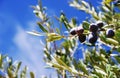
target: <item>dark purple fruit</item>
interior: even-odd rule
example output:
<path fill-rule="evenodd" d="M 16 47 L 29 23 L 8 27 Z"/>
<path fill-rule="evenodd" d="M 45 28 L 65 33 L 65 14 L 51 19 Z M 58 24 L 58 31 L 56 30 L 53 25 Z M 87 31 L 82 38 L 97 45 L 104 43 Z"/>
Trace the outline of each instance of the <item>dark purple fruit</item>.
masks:
<path fill-rule="evenodd" d="M 104 25 L 105 24 L 101 21 L 99 21 L 95 24 L 97 24 L 98 28 L 102 28 Z"/>
<path fill-rule="evenodd" d="M 91 44 L 95 44 L 98 38 L 97 34 L 93 33 L 91 33 L 90 32 L 89 37 L 88 39 Z"/>
<path fill-rule="evenodd" d="M 106 36 L 110 38 L 112 38 L 115 34 L 113 30 L 112 29 L 108 29 L 106 32 Z"/>
<path fill-rule="evenodd" d="M 79 28 L 78 26 L 76 31 L 78 35 L 81 34 L 83 34 L 84 30 L 80 25 Z"/>
<path fill-rule="evenodd" d="M 70 30 L 70 34 L 72 35 L 76 35 L 77 34 L 76 29 L 77 28 L 74 28 Z"/>
<path fill-rule="evenodd" d="M 81 33 L 78 37 L 80 42 L 82 43 L 83 42 L 86 40 L 86 35 L 82 34 Z"/>
<path fill-rule="evenodd" d="M 95 24 L 91 24 L 90 27 L 90 31 L 96 33 L 98 30 L 98 26 Z"/>

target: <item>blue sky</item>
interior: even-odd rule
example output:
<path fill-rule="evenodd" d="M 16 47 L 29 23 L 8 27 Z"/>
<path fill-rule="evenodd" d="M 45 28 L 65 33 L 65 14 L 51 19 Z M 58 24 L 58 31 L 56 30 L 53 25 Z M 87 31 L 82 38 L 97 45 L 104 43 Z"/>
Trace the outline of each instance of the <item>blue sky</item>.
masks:
<path fill-rule="evenodd" d="M 21 60 L 25 66 L 26 64 L 30 69 L 31 70 L 38 74 L 37 77 L 45 74 L 49 75 L 50 74 L 54 75 L 55 73 L 50 71 L 53 71 L 49 69 L 50 70 L 44 69 L 44 67 L 45 64 L 42 59 L 43 57 L 42 47 L 43 48 L 42 42 L 39 37 L 32 36 L 26 33 L 26 31 L 38 30 L 38 26 L 36 25 L 36 21 L 38 20 L 33 13 L 33 9 L 29 6 L 33 5 L 37 5 L 37 0 L 4 0 L 0 0 L 0 53 L 4 54 L 8 54 L 8 56 L 13 57 L 14 60 Z M 85 19 L 86 14 L 83 12 L 77 11 L 75 8 L 69 7 L 68 2 L 70 0 L 44 0 L 43 3 L 43 5 L 47 7 L 48 11 L 47 11 L 49 15 L 55 15 L 59 16 L 62 9 L 64 11 L 68 18 L 74 17 L 77 17 L 79 20 L 80 23 L 83 19 Z M 94 5 L 96 5 L 95 2 Z M 47 70 L 47 74 L 46 72 Z"/>

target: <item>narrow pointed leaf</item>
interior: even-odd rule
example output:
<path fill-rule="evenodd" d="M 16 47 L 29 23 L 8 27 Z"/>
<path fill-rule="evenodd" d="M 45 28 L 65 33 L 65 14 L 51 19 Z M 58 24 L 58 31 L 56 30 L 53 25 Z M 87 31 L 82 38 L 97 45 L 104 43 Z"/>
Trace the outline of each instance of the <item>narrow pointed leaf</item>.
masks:
<path fill-rule="evenodd" d="M 48 29 L 47 31 L 46 29 L 40 22 L 36 23 L 38 24 L 40 29 L 44 32 L 48 33 Z"/>

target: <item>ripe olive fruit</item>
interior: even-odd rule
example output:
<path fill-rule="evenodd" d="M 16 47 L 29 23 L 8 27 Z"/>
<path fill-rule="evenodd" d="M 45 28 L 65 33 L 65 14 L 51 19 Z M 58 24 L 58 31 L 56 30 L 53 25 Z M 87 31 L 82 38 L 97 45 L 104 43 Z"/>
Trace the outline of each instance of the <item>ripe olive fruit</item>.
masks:
<path fill-rule="evenodd" d="M 82 34 L 81 33 L 78 37 L 80 42 L 82 43 L 83 42 L 86 40 L 86 35 Z"/>
<path fill-rule="evenodd" d="M 95 24 L 90 24 L 90 31 L 96 33 L 98 30 L 98 26 Z"/>
<path fill-rule="evenodd" d="M 76 31 L 78 35 L 81 34 L 83 34 L 84 30 L 84 29 L 80 26 L 76 28 L 77 30 Z"/>
<path fill-rule="evenodd" d="M 101 21 L 97 21 L 97 23 L 96 23 L 98 27 L 98 28 L 102 28 L 104 25 L 105 24 Z"/>
<path fill-rule="evenodd" d="M 76 29 L 77 28 L 74 28 L 70 30 L 70 34 L 72 35 L 76 35 L 77 34 Z"/>
<path fill-rule="evenodd" d="M 110 38 L 112 38 L 115 34 L 113 30 L 112 29 L 108 29 L 106 32 L 106 36 Z"/>
<path fill-rule="evenodd" d="M 90 33 L 88 39 L 91 44 L 95 44 L 98 38 L 97 34 L 93 33 Z"/>

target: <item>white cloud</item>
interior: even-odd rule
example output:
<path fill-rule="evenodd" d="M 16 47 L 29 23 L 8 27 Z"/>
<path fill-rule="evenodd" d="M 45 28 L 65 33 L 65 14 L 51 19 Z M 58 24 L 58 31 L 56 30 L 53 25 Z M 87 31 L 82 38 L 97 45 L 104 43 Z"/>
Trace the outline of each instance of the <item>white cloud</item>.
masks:
<path fill-rule="evenodd" d="M 32 71 L 36 73 L 36 78 L 37 78 L 43 75 L 50 75 L 50 74 L 55 78 L 55 73 L 54 71 L 50 69 L 46 69 L 44 68 L 45 64 L 43 60 L 43 50 L 42 52 L 43 46 L 39 43 L 41 43 L 40 38 L 27 34 L 26 31 L 39 30 L 38 28 L 39 28 L 36 24 L 37 19 L 35 19 L 32 21 L 26 22 L 26 30 L 23 28 L 21 28 L 25 26 L 22 26 L 19 22 L 19 21 L 12 17 L 13 16 L 7 15 L 5 16 L 3 15 L 0 13 L 0 17 L 1 17 L 0 19 L 1 21 L 1 19 L 4 21 L 2 22 L 0 22 L 0 26 L 1 30 L 0 35 L 5 33 L 7 31 L 13 31 L 9 29 L 14 29 L 15 34 L 13 38 L 13 43 L 16 45 L 11 44 L 11 46 L 9 46 L 6 53 L 15 60 L 22 61 L 22 66 L 28 66 L 30 71 Z M 1 38 L 0 43 L 1 47 L 2 46 L 1 44 L 5 43 L 3 38 L 2 40 Z M 9 17 L 10 20 L 7 20 L 7 18 Z M 11 34 L 7 33 L 10 35 L 14 35 L 10 33 Z M 5 17 L 4 18 L 5 19 L 2 19 L 3 18 L 3 17 L 2 17 L 3 16 Z M 12 42 L 11 40 L 10 38 L 10 42 Z M 7 21 L 7 23 L 5 22 Z M 2 25 L 3 24 L 5 25 Z M 5 27 L 2 27 L 3 26 Z"/>
<path fill-rule="evenodd" d="M 8 50 L 7 48 L 8 53 L 7 53 L 8 55 L 13 57 L 14 60 L 22 61 L 23 66 L 24 65 L 27 65 L 29 68 L 29 70 L 34 71 L 37 75 L 37 77 L 35 78 L 37 78 L 42 75 L 50 75 L 50 73 L 53 77 L 51 78 L 55 78 L 55 72 L 53 72 L 53 70 L 48 69 L 44 69 L 45 63 L 43 61 L 43 53 L 42 48 L 44 47 L 40 45 L 40 38 L 33 36 L 27 34 L 26 31 L 31 30 L 36 30 L 37 25 L 35 25 L 36 18 L 34 21 L 31 21 L 26 23 L 26 27 L 24 28 L 28 27 L 27 30 L 26 30 L 21 27 L 24 27 L 20 25 L 18 20 L 13 16 L 10 14 L 0 13 L 0 20 L 3 20 L 0 22 L 0 26 L 1 30 L 0 35 L 3 34 L 8 31 L 13 31 L 9 29 L 16 29 L 17 32 L 14 31 L 16 30 L 13 30 L 15 33 L 13 40 L 13 41 L 15 45 L 11 44 L 11 46 L 8 46 Z M 0 44 L 4 43 L 5 45 L 4 39 L 2 40 L 0 40 Z M 7 33 L 7 35 L 14 35 L 10 33 L 11 34 Z M 11 38 L 9 41 L 11 42 Z"/>
<path fill-rule="evenodd" d="M 45 64 L 43 61 L 43 50 L 42 52 L 43 46 L 41 46 L 39 42 L 40 42 L 40 38 L 33 36 L 30 35 L 26 33 L 26 31 L 18 25 L 16 31 L 17 29 L 17 31 L 16 35 L 15 35 L 13 40 L 16 46 L 17 46 L 17 50 L 18 50 L 15 57 L 16 57 L 16 59 L 20 60 L 24 63 L 23 64 L 28 66 L 30 70 L 35 72 L 37 75 L 37 77 L 44 75 L 50 75 L 50 73 L 53 77 L 55 74 L 56 73 L 52 71 L 54 70 L 46 69 L 44 68 Z"/>

